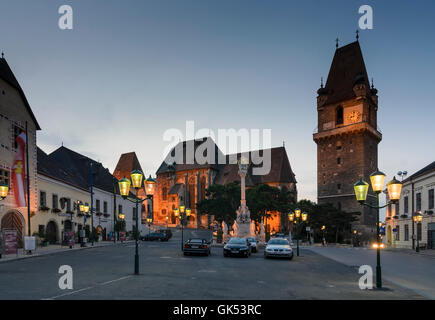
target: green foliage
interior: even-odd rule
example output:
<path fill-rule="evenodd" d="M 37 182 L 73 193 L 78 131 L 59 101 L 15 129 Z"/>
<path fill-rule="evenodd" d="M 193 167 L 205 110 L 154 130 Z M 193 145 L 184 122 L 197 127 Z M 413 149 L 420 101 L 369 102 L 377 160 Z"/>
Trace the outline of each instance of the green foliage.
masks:
<path fill-rule="evenodd" d="M 197 209 L 200 214 L 206 214 L 213 215 L 215 220 L 221 223 L 224 222 L 228 225 L 232 225 L 236 218 L 236 210 L 238 209 L 240 202 L 240 194 L 241 192 L 239 182 L 233 182 L 226 185 L 215 184 L 209 187 L 206 192 L 207 198 L 197 203 Z"/>
<path fill-rule="evenodd" d="M 359 212 L 350 213 L 339 210 L 330 204 L 323 204 L 319 205 L 308 200 L 301 200 L 291 208 L 293 210 L 298 207 L 303 212 L 308 213 L 308 222 L 305 224 L 313 229 L 315 241 L 320 242 L 323 236 L 321 229 L 323 225 L 326 227 L 325 236 L 329 242 L 340 242 L 347 238 L 351 231 L 351 224 L 358 220 Z M 301 239 L 306 238 L 306 233 L 305 228 L 301 228 Z"/>
<path fill-rule="evenodd" d="M 223 237 L 223 233 L 220 229 L 218 232 L 217 230 L 217 243 L 222 243 Z"/>

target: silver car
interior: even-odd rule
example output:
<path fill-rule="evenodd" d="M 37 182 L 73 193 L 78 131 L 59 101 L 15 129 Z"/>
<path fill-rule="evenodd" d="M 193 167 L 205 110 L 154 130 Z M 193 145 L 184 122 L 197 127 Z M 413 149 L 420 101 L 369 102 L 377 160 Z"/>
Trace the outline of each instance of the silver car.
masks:
<path fill-rule="evenodd" d="M 258 252 L 258 242 L 256 238 L 254 237 L 247 237 L 248 241 L 250 242 L 251 248 L 251 252 Z"/>
<path fill-rule="evenodd" d="M 274 257 L 279 257 L 286 258 L 291 260 L 293 257 L 293 251 L 290 245 L 288 240 L 281 238 L 272 238 L 268 242 L 264 251 L 264 256 L 265 258 Z"/>

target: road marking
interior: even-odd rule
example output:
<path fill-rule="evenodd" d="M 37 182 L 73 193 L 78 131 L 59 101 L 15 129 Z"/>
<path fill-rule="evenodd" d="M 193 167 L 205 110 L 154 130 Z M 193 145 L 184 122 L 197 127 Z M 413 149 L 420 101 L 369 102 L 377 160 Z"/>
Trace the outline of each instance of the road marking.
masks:
<path fill-rule="evenodd" d="M 204 273 L 214 273 L 217 271 L 215 270 L 200 270 L 197 272 Z"/>
<path fill-rule="evenodd" d="M 86 288 L 80 289 L 75 291 L 69 292 L 56 296 L 49 298 L 41 299 L 44 300 L 51 300 L 61 297 L 74 294 L 82 291 L 88 290 L 94 288 L 92 287 L 88 287 Z"/>
<path fill-rule="evenodd" d="M 170 259 L 173 257 L 165 256 L 163 256 L 159 258 L 163 259 Z"/>

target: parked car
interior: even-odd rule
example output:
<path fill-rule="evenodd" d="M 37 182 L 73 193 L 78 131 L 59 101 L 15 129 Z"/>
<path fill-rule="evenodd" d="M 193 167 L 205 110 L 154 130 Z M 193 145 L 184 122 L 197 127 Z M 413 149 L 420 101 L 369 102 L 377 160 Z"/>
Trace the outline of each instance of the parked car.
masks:
<path fill-rule="evenodd" d="M 161 233 L 165 233 L 168 237 L 169 240 L 172 236 L 172 231 L 169 229 L 161 229 L 157 232 Z"/>
<path fill-rule="evenodd" d="M 153 232 L 155 233 L 151 233 L 144 236 L 142 238 L 143 241 L 168 241 L 169 239 L 166 233 L 161 233 Z"/>
<path fill-rule="evenodd" d="M 293 250 L 290 245 L 288 240 L 281 238 L 272 238 L 268 242 L 264 251 L 264 256 L 265 258 L 274 257 L 278 257 L 287 258 L 291 260 L 293 257 Z"/>
<path fill-rule="evenodd" d="M 283 233 L 276 233 L 274 236 L 274 237 L 279 238 L 284 238 L 285 236 L 285 234 Z"/>
<path fill-rule="evenodd" d="M 184 254 L 184 255 L 197 254 L 210 255 L 211 251 L 210 246 L 210 242 L 204 239 L 196 238 L 191 238 L 185 242 L 183 250 Z"/>
<path fill-rule="evenodd" d="M 258 252 L 258 242 L 256 238 L 254 237 L 247 237 L 248 240 L 250 244 L 251 248 L 251 252 Z"/>
<path fill-rule="evenodd" d="M 226 243 L 224 247 L 223 252 L 224 257 L 235 255 L 246 257 L 249 257 L 251 253 L 251 250 L 249 241 L 245 238 L 240 238 L 234 237 L 229 240 L 228 243 Z"/>

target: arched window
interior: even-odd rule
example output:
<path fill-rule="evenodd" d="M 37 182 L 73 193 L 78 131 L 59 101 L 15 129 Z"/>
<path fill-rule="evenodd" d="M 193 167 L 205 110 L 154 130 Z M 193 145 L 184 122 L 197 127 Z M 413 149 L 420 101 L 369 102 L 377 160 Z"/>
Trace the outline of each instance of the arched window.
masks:
<path fill-rule="evenodd" d="M 342 106 L 338 106 L 336 110 L 336 125 L 340 125 L 343 124 L 343 108 Z"/>
<path fill-rule="evenodd" d="M 166 187 L 163 187 L 162 190 L 162 200 L 164 201 L 168 200 L 167 199 L 168 192 Z"/>

